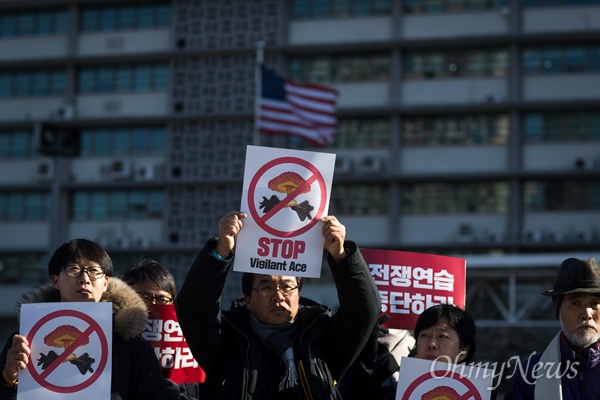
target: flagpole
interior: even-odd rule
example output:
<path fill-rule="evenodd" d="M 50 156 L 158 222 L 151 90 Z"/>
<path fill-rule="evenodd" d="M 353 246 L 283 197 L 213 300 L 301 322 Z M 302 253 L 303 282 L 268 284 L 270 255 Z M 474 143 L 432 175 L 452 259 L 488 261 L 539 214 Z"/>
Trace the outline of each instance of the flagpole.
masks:
<path fill-rule="evenodd" d="M 262 65 L 264 61 L 264 49 L 265 43 L 261 40 L 256 43 L 256 56 L 255 79 L 255 98 L 254 129 L 254 133 L 253 144 L 260 147 L 260 134 L 258 125 L 260 118 L 260 102 L 262 94 Z"/>

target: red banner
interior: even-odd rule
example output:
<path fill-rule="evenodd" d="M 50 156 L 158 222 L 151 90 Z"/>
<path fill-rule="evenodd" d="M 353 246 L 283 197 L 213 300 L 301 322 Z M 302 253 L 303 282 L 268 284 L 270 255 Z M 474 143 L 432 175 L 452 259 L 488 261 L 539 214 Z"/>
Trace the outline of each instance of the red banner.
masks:
<path fill-rule="evenodd" d="M 172 380 L 177 384 L 193 382 L 204 382 L 205 378 L 205 373 L 199 366 L 188 347 L 178 322 L 175 310 L 174 305 L 151 305 L 149 308 L 149 318 L 142 335 L 150 344 L 153 348 L 162 368 L 164 376 Z"/>
<path fill-rule="evenodd" d="M 360 249 L 368 265 L 379 291 L 382 303 L 382 311 L 390 316 L 389 321 L 384 325 L 391 328 L 413 330 L 419 315 L 426 309 L 434 305 L 444 303 L 451 304 L 464 309 L 466 293 L 466 259 L 428 254 L 388 250 Z"/>

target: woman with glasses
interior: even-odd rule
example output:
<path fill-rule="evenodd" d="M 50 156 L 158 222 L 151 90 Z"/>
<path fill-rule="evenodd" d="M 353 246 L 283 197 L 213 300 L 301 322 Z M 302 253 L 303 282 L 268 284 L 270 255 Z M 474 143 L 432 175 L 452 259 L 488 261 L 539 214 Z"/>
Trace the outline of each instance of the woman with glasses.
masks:
<path fill-rule="evenodd" d="M 208 398 L 216 400 L 279 399 L 342 399 L 336 385 L 363 347 L 377 319 L 380 308 L 379 295 L 369 269 L 355 243 L 345 240 L 345 227 L 333 216 L 323 217 L 319 223 L 322 228 L 327 260 L 337 288 L 340 306 L 335 315 L 329 308 L 301 297 L 302 277 L 244 273 L 242 277 L 243 300 L 237 301 L 229 311 L 221 310 L 221 295 L 234 258 L 233 253 L 236 237 L 247 214 L 232 211 L 219 220 L 219 237 L 208 241 L 192 265 L 176 299 L 176 304 L 180 325 L 190 348 L 207 375 Z"/>
<path fill-rule="evenodd" d="M 148 318 L 147 309 L 141 297 L 128 285 L 113 276 L 113 266 L 110 257 L 102 247 L 91 241 L 84 239 L 75 239 L 64 244 L 57 249 L 49 261 L 48 270 L 51 283 L 35 289 L 24 295 L 21 304 L 32 303 L 57 302 L 112 302 L 113 319 L 111 395 L 111 399 L 154 399 L 159 400 L 180 398 L 179 387 L 169 380 L 156 378 L 162 376 L 159 364 L 150 345 L 140 335 Z M 0 399 L 16 399 L 19 371 L 25 369 L 33 356 L 26 338 L 18 333 L 10 337 L 0 356 L 0 366 L 3 375 L 0 385 Z"/>

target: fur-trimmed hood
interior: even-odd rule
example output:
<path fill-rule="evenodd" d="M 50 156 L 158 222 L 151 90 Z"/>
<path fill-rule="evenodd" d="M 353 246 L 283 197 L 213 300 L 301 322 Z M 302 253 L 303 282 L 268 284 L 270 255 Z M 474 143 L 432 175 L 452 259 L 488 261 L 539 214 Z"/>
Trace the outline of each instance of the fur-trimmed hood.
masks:
<path fill-rule="evenodd" d="M 148 318 L 148 310 L 143 300 L 133 288 L 120 279 L 115 277 L 110 277 L 107 289 L 104 293 L 100 301 L 103 302 L 112 302 L 113 318 L 113 330 L 121 336 L 124 340 L 128 340 L 140 334 L 143 330 Z M 18 303 L 18 311 L 17 315 L 20 316 L 20 308 L 21 304 L 53 302 L 60 302 L 60 292 L 50 284 L 42 286 L 38 287 L 23 295 L 21 299 Z"/>

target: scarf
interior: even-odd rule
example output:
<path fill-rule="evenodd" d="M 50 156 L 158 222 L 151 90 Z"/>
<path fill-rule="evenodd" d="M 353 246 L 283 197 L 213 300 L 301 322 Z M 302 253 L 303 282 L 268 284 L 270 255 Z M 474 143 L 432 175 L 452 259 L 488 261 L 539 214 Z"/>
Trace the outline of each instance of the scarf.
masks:
<path fill-rule="evenodd" d="M 534 392 L 534 396 L 535 400 L 539 400 L 553 398 L 558 400 L 562 400 L 562 383 L 560 378 L 548 378 L 545 373 L 540 375 L 536 380 Z M 560 331 L 550 343 L 543 353 L 539 361 L 543 365 L 555 365 L 561 361 L 560 344 Z M 545 364 L 549 362 L 553 364 Z"/>
<path fill-rule="evenodd" d="M 297 330 L 293 320 L 285 324 L 278 325 L 262 323 L 250 313 L 251 326 L 253 332 L 262 342 L 267 348 L 279 356 L 284 364 L 284 370 L 283 375 L 279 384 L 279 391 L 281 392 L 289 388 L 296 386 L 298 381 L 298 377 L 295 365 L 293 350 L 292 346 L 294 342 Z"/>

